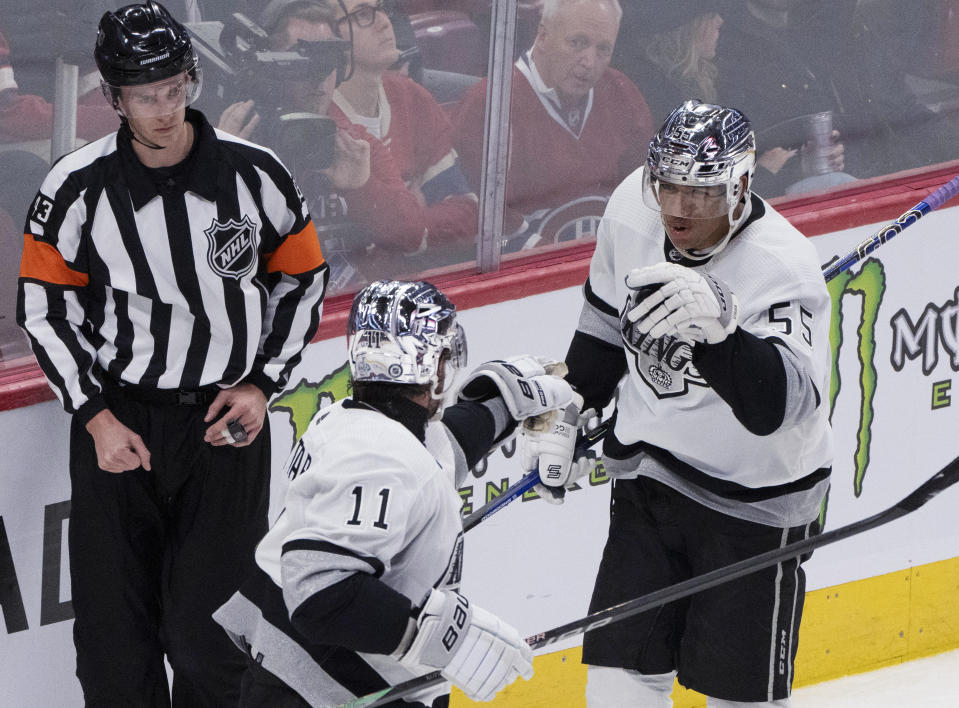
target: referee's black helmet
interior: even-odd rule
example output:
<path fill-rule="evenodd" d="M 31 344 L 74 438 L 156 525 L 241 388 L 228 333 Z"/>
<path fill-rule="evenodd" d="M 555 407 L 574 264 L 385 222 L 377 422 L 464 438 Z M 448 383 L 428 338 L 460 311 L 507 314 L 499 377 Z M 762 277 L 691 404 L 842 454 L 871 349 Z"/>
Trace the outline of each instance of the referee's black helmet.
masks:
<path fill-rule="evenodd" d="M 101 17 L 94 55 L 96 63 L 105 83 L 113 87 L 141 85 L 163 80 L 187 72 L 195 76 L 197 64 L 197 57 L 186 29 L 158 1 L 150 0 L 144 4 L 133 4 L 125 6 L 114 12 L 107 12 Z"/>

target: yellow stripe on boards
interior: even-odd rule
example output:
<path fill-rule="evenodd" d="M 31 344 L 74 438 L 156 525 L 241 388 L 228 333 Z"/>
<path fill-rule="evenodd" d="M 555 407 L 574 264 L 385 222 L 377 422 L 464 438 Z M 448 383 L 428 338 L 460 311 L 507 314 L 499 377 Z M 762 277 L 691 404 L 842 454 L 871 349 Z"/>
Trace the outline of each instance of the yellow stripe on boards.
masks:
<path fill-rule="evenodd" d="M 520 678 L 497 695 L 496 699 L 489 703 L 470 702 L 458 689 L 454 689 L 450 706 L 508 706 L 530 708 L 552 708 L 562 706 L 585 706 L 584 692 L 586 681 L 586 666 L 581 663 L 581 647 L 577 646 L 568 650 L 539 656 L 534 659 L 534 677 L 528 682 Z"/>
<path fill-rule="evenodd" d="M 806 685 L 899 663 L 959 647 L 959 621 L 955 609 L 955 598 L 959 589 L 959 557 L 950 559 L 807 593 L 796 668 L 796 686 Z"/>
<path fill-rule="evenodd" d="M 915 568 L 912 575 L 912 598 L 910 615 L 909 640 L 909 658 L 917 658 L 950 650 L 959 645 L 959 613 L 956 608 L 956 599 L 959 595 L 959 557 L 949 560 Z"/>
<path fill-rule="evenodd" d="M 864 672 L 945 651 L 959 647 L 959 613 L 955 609 L 955 598 L 959 596 L 959 561 L 958 557 L 947 560 L 848 583 L 807 593 L 796 666 L 796 687 Z M 501 708 L 585 708 L 586 667 L 581 664 L 581 647 L 567 650 L 538 656 L 534 661 L 535 675 L 529 683 L 520 679 L 502 692 L 490 703 L 473 703 L 454 687 L 451 708 L 463 708 L 474 705 Z M 674 708 L 706 708 L 705 697 L 676 684 L 673 693 Z"/>

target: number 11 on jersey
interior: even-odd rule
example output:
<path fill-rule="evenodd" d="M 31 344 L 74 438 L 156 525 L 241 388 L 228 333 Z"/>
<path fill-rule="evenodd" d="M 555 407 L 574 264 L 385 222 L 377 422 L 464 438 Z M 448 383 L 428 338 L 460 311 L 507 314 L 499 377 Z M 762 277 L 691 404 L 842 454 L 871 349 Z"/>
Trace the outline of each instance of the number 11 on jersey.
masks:
<path fill-rule="evenodd" d="M 388 526 L 386 519 L 390 493 L 390 488 L 384 488 L 379 490 L 378 495 L 380 499 L 379 511 L 376 521 L 372 521 L 372 526 L 379 529 L 386 530 Z M 354 498 L 354 508 L 352 516 L 345 524 L 354 526 L 363 524 L 364 520 L 360 517 L 363 501 L 363 497 L 365 489 L 363 486 L 355 486 L 352 491 Z"/>

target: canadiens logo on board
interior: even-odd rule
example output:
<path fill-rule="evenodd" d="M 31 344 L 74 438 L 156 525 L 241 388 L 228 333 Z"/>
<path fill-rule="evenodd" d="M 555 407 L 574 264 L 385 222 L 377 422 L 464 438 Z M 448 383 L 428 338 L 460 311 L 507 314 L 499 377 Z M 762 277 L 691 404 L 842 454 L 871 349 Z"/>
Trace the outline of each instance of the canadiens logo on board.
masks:
<path fill-rule="evenodd" d="M 708 385 L 692 363 L 692 348 L 689 343 L 670 336 L 655 338 L 640 332 L 637 326 L 626 317 L 626 314 L 650 293 L 648 291 L 634 294 L 628 298 L 620 317 L 621 333 L 626 349 L 631 355 L 629 365 L 658 398 L 664 399 L 683 395 L 689 392 L 689 385 L 704 387 Z"/>
<path fill-rule="evenodd" d="M 554 208 L 540 209 L 525 216 L 525 225 L 521 230 L 504 238 L 502 246 L 504 252 L 513 252 L 530 249 L 537 246 L 576 240 L 596 236 L 609 198 L 602 195 L 587 195 L 562 204 Z"/>
<path fill-rule="evenodd" d="M 215 219 L 210 227 L 204 231 L 208 239 L 207 261 L 212 270 L 221 276 L 233 278 L 238 280 L 252 271 L 256 263 L 257 226 L 247 215 L 240 222 L 231 219 L 223 223 Z"/>

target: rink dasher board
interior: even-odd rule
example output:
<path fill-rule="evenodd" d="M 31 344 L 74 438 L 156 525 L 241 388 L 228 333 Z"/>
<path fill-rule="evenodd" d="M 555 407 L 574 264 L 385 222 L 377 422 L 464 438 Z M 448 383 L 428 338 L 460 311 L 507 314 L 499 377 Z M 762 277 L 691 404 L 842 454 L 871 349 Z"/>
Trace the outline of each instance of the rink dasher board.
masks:
<path fill-rule="evenodd" d="M 938 255 L 955 252 L 949 225 L 957 213 L 950 209 L 929 214 L 923 222 L 873 255 L 882 264 L 880 276 L 868 260 L 851 271 L 856 277 L 840 295 L 842 345 L 836 354 L 841 383 L 833 413 L 836 453 L 826 528 L 843 525 L 887 507 L 959 452 L 952 444 L 958 420 L 951 400 L 957 367 L 957 283 L 951 259 Z M 66 538 L 68 417 L 54 401 L 0 413 L 0 447 L 4 452 L 0 503 L 6 546 L 0 544 L 0 559 L 13 567 L 13 579 L 2 584 L 0 600 L 6 625 L 0 625 L 0 686 L 24 705 L 81 705 L 79 688 L 75 680 Z M 602 482 L 571 493 L 564 507 L 552 507 L 539 500 L 516 502 L 467 535 L 463 590 L 475 601 L 511 621 L 524 636 L 581 616 L 587 605 L 608 522 L 608 483 Z M 850 583 L 959 556 L 959 530 L 949 522 L 950 493 L 910 517 L 819 551 L 806 566 L 810 591 Z M 567 289 L 463 311 L 461 317 L 469 339 L 471 363 L 526 352 L 563 358 L 580 312 L 580 288 Z M 291 378 L 291 384 L 318 384 L 347 361 L 344 337 L 312 343 Z M 486 502 L 486 484 L 513 483 L 523 474 L 515 459 L 497 450 L 489 459 L 484 477 L 471 480 L 473 509 Z M 869 361 L 875 372 L 875 395 L 869 402 L 872 415 L 868 429 L 861 424 L 864 392 L 859 331 L 865 308 L 876 347 Z M 271 411 L 274 469 L 280 469 L 296 433 L 288 410 Z M 866 226 L 812 238 L 823 261 L 854 246 L 874 226 Z M 271 515 L 278 511 L 286 479 L 273 476 Z M 857 449 L 869 449 L 858 496 L 855 484 Z M 18 597 L 23 607 L 22 623 L 16 624 Z M 517 553 L 515 539 L 523 537 L 525 552 Z"/>

